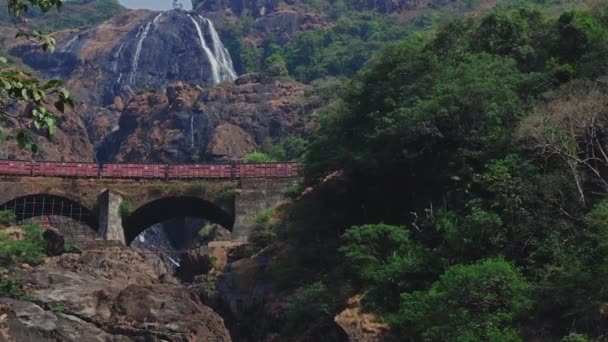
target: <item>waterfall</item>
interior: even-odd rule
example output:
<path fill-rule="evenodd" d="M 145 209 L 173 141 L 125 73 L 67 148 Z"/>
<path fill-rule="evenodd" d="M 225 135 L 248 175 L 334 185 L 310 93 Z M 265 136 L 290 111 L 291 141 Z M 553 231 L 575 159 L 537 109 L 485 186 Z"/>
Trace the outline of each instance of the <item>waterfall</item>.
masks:
<path fill-rule="evenodd" d="M 74 43 L 78 40 L 79 36 L 79 34 L 76 34 L 74 37 L 69 40 L 66 44 L 60 51 L 61 52 L 68 52 L 71 48 Z"/>
<path fill-rule="evenodd" d="M 219 64 L 215 58 L 211 50 L 208 48 L 205 40 L 203 34 L 200 24 L 189 14 L 190 19 L 191 19 L 195 26 L 200 40 L 201 46 L 206 55 L 211 67 L 212 76 L 214 85 L 221 82 L 220 78 L 219 69 Z"/>
<path fill-rule="evenodd" d="M 168 254 L 163 253 L 163 255 L 169 259 L 176 267 L 180 267 L 180 264 L 174 260 L 174 259 L 167 255 Z"/>
<path fill-rule="evenodd" d="M 151 21 L 146 24 L 143 28 L 138 34 L 139 39 L 137 43 L 135 52 L 132 64 L 131 74 L 129 79 L 130 83 L 134 83 L 135 75 L 137 70 L 142 47 L 144 41 L 147 37 L 151 28 L 152 24 L 156 24 L 158 20 L 163 13 L 161 12 Z"/>
<path fill-rule="evenodd" d="M 200 24 L 192 15 L 188 14 L 195 26 L 198 34 L 202 49 L 206 55 L 211 67 L 212 78 L 214 84 L 218 84 L 223 81 L 231 81 L 237 78 L 236 72 L 234 70 L 231 58 L 228 52 L 223 45 L 211 21 L 201 16 L 199 16 L 206 24 L 209 30 L 213 45 L 213 51 L 208 47 Z"/>
<path fill-rule="evenodd" d="M 212 39 L 214 52 L 216 59 L 220 66 L 220 71 L 224 75 L 220 75 L 221 79 L 231 81 L 236 79 L 237 77 L 230 54 L 229 53 L 222 43 L 216 30 L 211 20 L 200 16 L 207 24 Z"/>
<path fill-rule="evenodd" d="M 191 148 L 194 148 L 194 116 L 191 116 L 190 119 L 190 130 L 191 144 Z"/>
<path fill-rule="evenodd" d="M 122 43 L 116 53 L 113 55 L 114 59 L 112 63 L 112 71 L 115 72 L 117 71 L 118 65 L 118 59 L 124 47 L 124 43 Z"/>

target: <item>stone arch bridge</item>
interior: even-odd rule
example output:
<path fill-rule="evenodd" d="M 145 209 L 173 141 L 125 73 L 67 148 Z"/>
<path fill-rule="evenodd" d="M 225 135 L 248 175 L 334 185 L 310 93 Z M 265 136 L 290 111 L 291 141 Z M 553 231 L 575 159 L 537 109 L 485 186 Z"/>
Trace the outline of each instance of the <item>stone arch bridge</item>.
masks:
<path fill-rule="evenodd" d="M 14 210 L 18 221 L 40 218 L 66 218 L 89 228 L 91 239 L 117 241 L 127 246 L 143 231 L 154 224 L 178 217 L 197 217 L 219 224 L 232 232 L 232 240 L 247 242 L 252 230 L 256 215 L 262 210 L 283 201 L 285 189 L 301 181 L 301 177 L 297 174 L 242 177 L 214 178 L 197 177 L 176 179 L 138 176 L 109 178 L 73 175 L 69 176 L 44 176 L 31 174 L 26 175 L 3 171 L 0 160 L 0 211 Z"/>

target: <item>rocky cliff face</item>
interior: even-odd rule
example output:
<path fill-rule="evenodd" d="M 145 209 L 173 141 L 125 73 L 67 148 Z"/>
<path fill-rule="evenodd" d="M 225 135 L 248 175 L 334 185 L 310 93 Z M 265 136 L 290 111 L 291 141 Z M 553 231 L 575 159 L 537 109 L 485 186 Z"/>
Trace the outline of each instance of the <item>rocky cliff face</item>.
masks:
<path fill-rule="evenodd" d="M 169 274 L 159 260 L 130 249 L 116 249 L 102 253 L 69 254 L 47 259 L 45 264 L 30 270 L 24 270 L 17 272 L 27 290 L 35 299 L 30 302 L 4 298 L 0 298 L 0 341 L 197 341 L 232 341 L 221 317 L 204 305 Z"/>
<path fill-rule="evenodd" d="M 288 80 L 263 81 L 254 77 L 240 79 L 236 84 L 227 84 L 205 89 L 180 82 L 167 86 L 165 93 L 147 93 L 135 96 L 126 106 L 120 117 L 119 128 L 107 137 L 99 150 L 98 156 L 99 160 L 173 162 L 191 162 L 226 158 L 237 159 L 252 151 L 268 136 L 277 139 L 291 134 L 300 135 L 305 134 L 311 127 L 313 109 L 317 106 L 313 100 L 305 97 L 307 86 Z"/>
<path fill-rule="evenodd" d="M 57 34 L 58 44 L 57 52 L 49 56 L 27 45 L 14 47 L 12 52 L 47 78 L 54 77 L 68 79 L 68 86 L 78 101 L 79 122 L 86 130 L 79 129 L 78 140 L 89 141 L 83 144 L 72 143 L 75 149 L 79 149 L 78 159 L 108 161 L 137 161 L 188 162 L 226 158 L 237 159 L 252 151 L 268 136 L 275 139 L 288 135 L 302 135 L 310 128 L 312 105 L 305 100 L 303 94 L 307 87 L 296 82 L 266 80 L 260 76 L 249 76 L 238 79 L 228 51 L 223 45 L 213 23 L 196 12 L 175 10 L 159 13 L 144 11 L 126 11 L 99 25 L 83 29 L 63 31 Z M 288 31 L 300 30 L 298 25 L 286 25 L 280 22 L 259 25 L 283 27 Z M 61 159 L 60 148 L 56 148 L 52 159 Z M 273 20 L 272 12 L 265 16 L 266 20 Z"/>

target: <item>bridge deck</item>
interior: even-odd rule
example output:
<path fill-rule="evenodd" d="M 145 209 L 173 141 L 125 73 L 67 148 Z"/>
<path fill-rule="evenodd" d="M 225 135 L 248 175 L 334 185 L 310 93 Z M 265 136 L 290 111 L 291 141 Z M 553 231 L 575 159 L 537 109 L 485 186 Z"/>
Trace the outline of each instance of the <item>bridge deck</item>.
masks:
<path fill-rule="evenodd" d="M 93 163 L 64 162 L 7 160 L 0 160 L 0 176 L 29 176 L 85 178 L 154 179 L 230 179 L 255 178 L 281 178 L 300 177 L 302 168 L 300 164 L 288 162 L 282 163 L 242 163 L 220 164 L 135 164 L 131 163 L 115 164 L 117 163 L 100 165 Z"/>

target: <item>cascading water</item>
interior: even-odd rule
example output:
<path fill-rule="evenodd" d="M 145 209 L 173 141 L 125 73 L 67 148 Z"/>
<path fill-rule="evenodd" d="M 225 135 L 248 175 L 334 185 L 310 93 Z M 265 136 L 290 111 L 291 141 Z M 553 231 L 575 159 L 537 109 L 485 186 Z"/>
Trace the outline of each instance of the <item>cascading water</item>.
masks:
<path fill-rule="evenodd" d="M 151 20 L 140 25 L 136 34 L 130 41 L 123 42 L 113 54 L 113 63 L 109 66 L 115 77 L 114 89 L 118 89 L 115 85 L 123 82 L 128 83 L 131 87 L 144 85 L 149 86 L 162 85 L 166 81 L 174 81 L 203 82 L 215 85 L 225 81 L 234 81 L 238 76 L 234 68 L 230 54 L 223 44 L 212 21 L 193 12 L 175 10 L 159 13 Z M 191 22 L 196 30 L 194 35 L 183 36 L 184 28 L 183 23 L 187 15 L 186 23 Z M 203 53 L 202 58 L 195 57 L 196 63 L 190 65 L 186 64 L 192 60 L 192 54 L 198 54 L 200 50 L 191 41 L 197 38 Z M 158 48 L 158 46 L 170 46 L 171 50 L 163 51 L 164 55 L 160 58 L 159 51 L 146 51 L 150 48 Z M 164 15 L 171 18 L 159 24 L 159 19 Z M 145 43 L 149 37 L 154 37 L 154 43 Z M 69 42 L 66 49 L 79 38 L 74 37 L 73 42 Z M 173 37 L 177 39 L 174 44 L 168 37 Z M 141 61 L 142 56 L 154 56 Z M 124 64 L 131 67 L 125 71 Z M 145 80 L 147 84 L 139 84 Z M 130 50 L 130 54 L 124 54 Z M 186 53 L 182 52 L 185 47 Z"/>
<path fill-rule="evenodd" d="M 164 14 L 161 12 L 150 22 L 148 22 L 138 34 L 139 39 L 137 43 L 135 52 L 132 64 L 131 72 L 129 80 L 130 83 L 133 83 L 135 79 L 135 75 L 137 71 L 139 60 L 141 53 L 142 46 L 144 41 L 147 37 L 153 24 L 155 25 L 160 17 Z"/>
<path fill-rule="evenodd" d="M 62 52 L 69 52 L 69 51 L 71 48 L 79 38 L 79 35 L 77 34 L 72 38 L 70 39 L 62 49 L 59 50 Z"/>
<path fill-rule="evenodd" d="M 209 29 L 209 32 L 212 40 L 213 50 L 208 47 L 200 24 L 193 16 L 189 14 L 190 19 L 195 25 L 203 51 L 206 55 L 211 67 L 212 76 L 214 84 L 218 84 L 223 81 L 234 81 L 237 77 L 230 55 L 227 50 L 223 45 L 215 29 L 213 24 L 210 20 L 199 15 L 198 17 L 203 20 L 203 21 Z"/>
<path fill-rule="evenodd" d="M 219 65 L 212 52 L 207 46 L 200 24 L 189 14 L 190 19 L 191 19 L 195 26 L 200 40 L 201 46 L 206 55 L 211 67 L 213 83 L 217 84 L 221 82 L 219 70 Z"/>
<path fill-rule="evenodd" d="M 194 148 L 194 116 L 191 116 L 190 119 L 190 132 L 191 144 L 191 148 Z"/>
<path fill-rule="evenodd" d="M 112 71 L 115 72 L 117 71 L 118 67 L 118 58 L 120 55 L 124 47 L 124 43 L 122 43 L 117 51 L 113 56 L 114 60 L 112 66 Z"/>
<path fill-rule="evenodd" d="M 233 80 L 237 78 L 237 75 L 234 69 L 233 63 L 230 55 L 227 49 L 223 45 L 215 28 L 212 21 L 199 15 L 200 18 L 204 20 L 207 24 L 212 39 L 213 45 L 214 53 L 218 62 L 220 66 L 220 72 L 224 72 L 225 74 L 221 76 L 223 80 Z"/>

